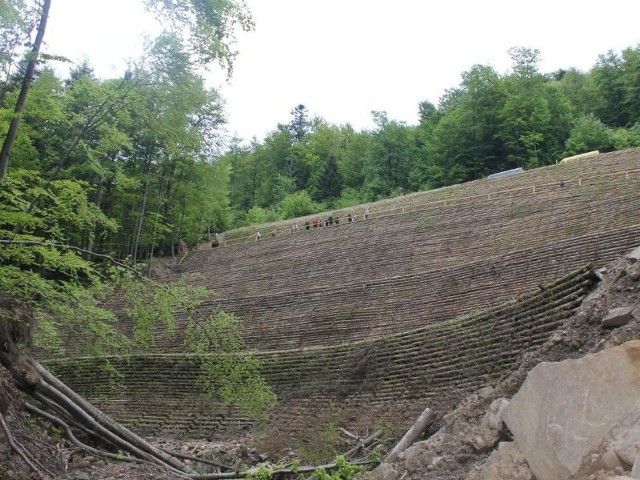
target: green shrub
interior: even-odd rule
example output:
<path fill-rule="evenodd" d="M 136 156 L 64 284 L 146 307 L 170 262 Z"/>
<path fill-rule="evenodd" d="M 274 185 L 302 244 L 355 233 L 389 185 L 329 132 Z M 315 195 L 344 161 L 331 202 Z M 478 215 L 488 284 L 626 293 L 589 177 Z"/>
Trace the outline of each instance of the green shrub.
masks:
<path fill-rule="evenodd" d="M 282 215 L 286 219 L 304 216 L 324 210 L 324 204 L 314 202 L 306 191 L 299 191 L 301 192 L 286 196 L 281 203 Z"/>

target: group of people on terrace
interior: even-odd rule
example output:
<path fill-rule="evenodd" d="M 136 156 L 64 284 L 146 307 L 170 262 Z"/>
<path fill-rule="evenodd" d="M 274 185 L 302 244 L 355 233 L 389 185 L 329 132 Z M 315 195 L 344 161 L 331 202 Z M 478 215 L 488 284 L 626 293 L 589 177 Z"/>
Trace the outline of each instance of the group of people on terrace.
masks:
<path fill-rule="evenodd" d="M 306 230 L 310 230 L 312 228 L 326 227 L 334 225 L 339 225 L 342 221 L 338 215 L 334 216 L 330 215 L 325 218 L 315 217 L 310 220 L 306 220 L 303 225 Z M 346 223 L 351 223 L 357 221 L 358 217 L 350 212 L 346 216 Z M 301 230 L 297 223 L 290 224 L 290 233 L 297 233 Z M 263 236 L 259 230 L 256 230 L 254 235 L 255 241 L 261 240 Z M 368 220 L 370 215 L 369 208 L 366 208 L 363 214 L 364 220 Z M 277 232 L 274 228 L 270 233 L 272 237 L 276 236 Z"/>

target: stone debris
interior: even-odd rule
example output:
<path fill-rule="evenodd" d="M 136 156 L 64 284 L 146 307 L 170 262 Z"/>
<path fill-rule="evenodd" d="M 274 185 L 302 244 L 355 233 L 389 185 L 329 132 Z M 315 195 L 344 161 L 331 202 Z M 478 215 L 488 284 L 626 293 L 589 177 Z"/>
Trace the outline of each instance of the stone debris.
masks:
<path fill-rule="evenodd" d="M 618 327 L 626 325 L 632 318 L 632 314 L 636 306 L 627 307 L 620 307 L 611 309 L 605 318 L 602 320 L 601 325 L 603 327 Z"/>
<path fill-rule="evenodd" d="M 466 480 L 536 480 L 528 465 L 525 458 L 517 446 L 514 442 L 501 442 L 496 450 L 494 450 L 480 470 L 474 470 L 467 476 Z"/>
<path fill-rule="evenodd" d="M 538 480 L 549 480 L 564 479 L 579 472 L 584 458 L 590 451 L 592 446 L 602 441 L 605 436 L 637 409 L 640 396 L 640 341 L 632 341 L 623 345 L 575 360 L 568 360 L 556 363 L 541 363 L 530 372 L 524 384 L 505 410 L 504 419 Z M 635 422 L 640 421 L 640 409 Z"/>
<path fill-rule="evenodd" d="M 399 462 L 381 465 L 363 477 L 368 480 L 606 480 L 640 479 L 640 261 L 640 247 L 600 271 L 602 280 L 598 288 L 587 297 L 577 314 L 567 322 L 538 350 L 527 355 L 518 369 L 497 386 L 485 388 L 470 395 L 453 411 L 443 415 L 441 429 L 431 437 L 410 447 Z"/>
<path fill-rule="evenodd" d="M 640 259 L 640 246 L 638 246 L 632 251 L 628 254 L 627 253 L 626 257 L 630 262 L 634 263 L 639 261 Z"/>

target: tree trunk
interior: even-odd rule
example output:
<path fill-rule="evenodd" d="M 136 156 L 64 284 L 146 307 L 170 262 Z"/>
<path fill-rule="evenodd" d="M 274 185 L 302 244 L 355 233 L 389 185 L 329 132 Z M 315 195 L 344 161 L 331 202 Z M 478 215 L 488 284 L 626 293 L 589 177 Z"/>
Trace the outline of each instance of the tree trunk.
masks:
<path fill-rule="evenodd" d="M 101 210 L 101 205 L 103 190 L 103 177 L 99 176 L 95 203 L 97 207 Z M 89 235 L 87 246 L 87 251 L 93 251 L 96 233 L 96 224 L 95 219 L 92 219 L 93 226 Z"/>
<path fill-rule="evenodd" d="M 34 74 L 45 32 L 51 3 L 51 0 L 44 0 L 39 24 L 35 40 L 30 54 L 21 88 L 14 111 L 14 115 L 12 119 L 0 153 L 0 179 L 5 178 L 7 174 L 10 153 L 16 138 L 28 94 Z"/>
<path fill-rule="evenodd" d="M 400 441 L 396 445 L 389 454 L 384 462 L 388 462 L 394 459 L 400 453 L 413 444 L 418 437 L 422 434 L 433 421 L 436 415 L 434 411 L 427 407 L 418 418 L 411 428 L 407 431 Z"/>
<path fill-rule="evenodd" d="M 184 472 L 190 471 L 185 465 L 174 457 L 153 446 L 140 437 L 112 419 L 69 388 L 36 362 L 33 362 L 34 367 L 41 377 L 36 386 L 36 392 L 42 393 L 49 398 L 57 396 L 67 404 L 62 407 L 74 408 L 82 416 L 87 415 L 90 430 L 97 427 L 108 437 L 113 436 L 118 445 L 129 450 L 131 446 L 145 454 L 143 458 L 147 457 L 151 460 L 158 459 L 162 462 Z"/>
<path fill-rule="evenodd" d="M 144 178 L 143 191 L 143 199 L 142 204 L 140 210 L 139 217 L 136 226 L 136 230 L 134 236 L 134 241 L 133 246 L 131 252 L 131 258 L 134 265 L 138 264 L 137 263 L 137 252 L 143 224 L 144 218 L 146 211 L 146 206 L 149 187 L 149 181 L 148 179 L 150 167 L 150 160 L 148 159 L 145 161 L 147 162 L 143 171 Z"/>

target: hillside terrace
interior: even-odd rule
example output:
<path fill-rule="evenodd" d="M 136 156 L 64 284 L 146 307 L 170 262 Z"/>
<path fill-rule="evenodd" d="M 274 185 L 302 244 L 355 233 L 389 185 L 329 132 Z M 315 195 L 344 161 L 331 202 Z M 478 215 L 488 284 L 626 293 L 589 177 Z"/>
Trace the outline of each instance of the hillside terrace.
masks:
<path fill-rule="evenodd" d="M 342 426 L 359 427 L 374 417 L 401 431 L 426 404 L 444 411 L 469 393 L 506 375 L 518 359 L 547 339 L 574 312 L 594 282 L 593 271 L 637 245 L 640 232 L 640 150 L 631 150 L 544 168 L 502 179 L 478 181 L 445 189 L 406 196 L 370 205 L 371 219 L 290 233 L 285 222 L 286 234 L 187 254 L 176 275 L 195 272 L 193 283 L 206 286 L 212 292 L 199 311 L 204 315 L 220 307 L 242 316 L 247 345 L 262 362 L 263 375 L 281 399 L 268 428 L 281 442 L 301 442 L 304 430 L 320 418 L 330 418 Z M 181 318 L 175 340 L 159 329 L 153 352 L 108 359 L 123 375 L 115 379 L 98 368 L 100 360 L 70 356 L 48 362 L 65 381 L 119 419 L 147 435 L 187 435 L 193 438 L 221 438 L 255 427 L 234 409 L 204 398 L 197 388 L 199 360 L 183 352 L 180 333 L 185 321 Z M 130 334 L 131 325 L 123 318 L 123 330 Z M 89 368 L 95 375 L 81 375 Z"/>

